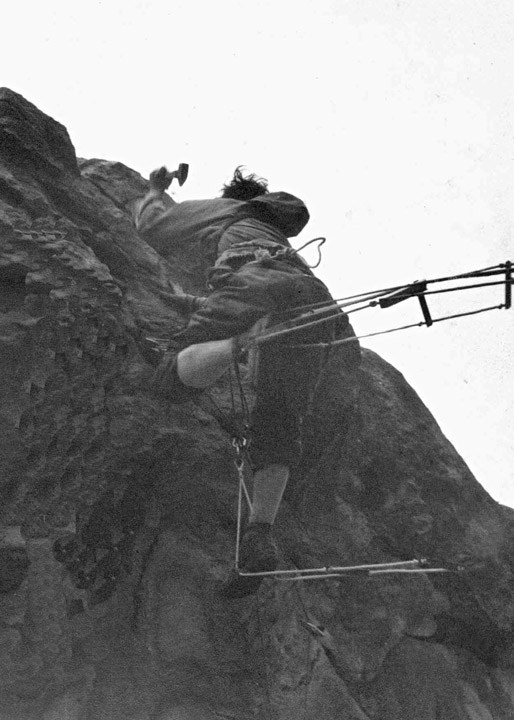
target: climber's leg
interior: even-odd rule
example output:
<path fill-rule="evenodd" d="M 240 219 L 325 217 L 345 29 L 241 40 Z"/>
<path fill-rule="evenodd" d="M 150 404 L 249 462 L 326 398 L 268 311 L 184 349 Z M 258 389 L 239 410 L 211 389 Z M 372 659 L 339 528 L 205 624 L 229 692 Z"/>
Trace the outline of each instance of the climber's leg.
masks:
<path fill-rule="evenodd" d="M 222 590 L 222 594 L 228 598 L 241 598 L 256 592 L 262 581 L 262 576 L 247 576 L 243 573 L 251 573 L 270 572 L 275 570 L 278 564 L 278 551 L 273 538 L 272 529 L 289 476 L 289 469 L 286 465 L 274 464 L 263 467 L 255 473 L 252 507 L 248 525 L 242 537 L 239 549 L 239 566 L 237 570 L 232 571 Z"/>
<path fill-rule="evenodd" d="M 276 517 L 289 475 L 289 469 L 287 466 L 278 464 L 271 464 L 257 471 L 254 476 L 253 483 L 253 492 L 252 509 L 249 520 L 249 524 L 262 523 L 273 525 Z"/>
<path fill-rule="evenodd" d="M 235 337 L 192 344 L 180 351 L 177 356 L 177 373 L 181 382 L 188 387 L 199 389 L 207 388 L 223 375 L 229 368 L 240 354 L 245 351 L 253 336 L 259 333 L 261 324 L 260 319 L 255 325 L 245 332 Z"/>
<path fill-rule="evenodd" d="M 198 389 L 207 388 L 223 375 L 233 362 L 233 338 L 190 345 L 177 354 L 177 373 L 180 380 L 186 386 Z"/>
<path fill-rule="evenodd" d="M 276 569 L 278 562 L 278 552 L 273 539 L 272 529 L 289 476 L 289 469 L 297 464 L 301 456 L 301 420 L 307 406 L 313 371 L 294 350 L 283 343 L 266 345 L 261 349 L 256 386 L 256 401 L 252 411 L 250 454 L 255 467 L 253 503 L 248 525 L 240 542 L 238 571 L 232 571 L 222 590 L 222 594 L 228 598 L 240 598 L 256 592 L 263 580 L 262 576 L 248 576 L 243 573 L 271 572 Z"/>
<path fill-rule="evenodd" d="M 245 572 L 262 572 L 274 570 L 278 563 L 278 552 L 272 534 L 272 530 L 289 475 L 289 468 L 285 465 L 271 464 L 257 471 L 254 476 L 252 507 L 247 528 L 242 538 L 240 546 L 240 571 Z"/>

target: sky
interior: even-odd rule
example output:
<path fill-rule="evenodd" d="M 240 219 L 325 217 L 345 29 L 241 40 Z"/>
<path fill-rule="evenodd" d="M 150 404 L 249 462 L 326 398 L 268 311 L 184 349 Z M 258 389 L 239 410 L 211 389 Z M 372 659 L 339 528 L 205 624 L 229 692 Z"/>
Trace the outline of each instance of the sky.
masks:
<path fill-rule="evenodd" d="M 79 157 L 119 160 L 146 176 L 156 167 L 190 163 L 189 181 L 175 194 L 177 200 L 215 196 L 238 164 L 268 179 L 271 190 L 286 190 L 302 197 L 309 207 L 312 220 L 293 244 L 297 247 L 318 235 L 327 238 L 317 273 L 336 297 L 469 271 L 514 259 L 514 3 L 510 0 L 190 0 L 114 0 L 79 2 L 21 0 L 10 6 L 0 48 L 0 84 L 12 88 L 67 127 Z M 511 428 L 514 411 L 514 310 L 502 310 L 362 341 L 398 369 L 413 386 L 481 484 L 497 500 L 514 508 L 514 434 Z M 358 335 L 422 320 L 414 299 L 389 310 L 369 310 L 351 318 Z M 439 296 L 429 301 L 435 317 L 503 302 L 502 290 L 492 287 L 481 292 Z M 315 263 L 318 254 L 310 247 L 304 257 Z"/>

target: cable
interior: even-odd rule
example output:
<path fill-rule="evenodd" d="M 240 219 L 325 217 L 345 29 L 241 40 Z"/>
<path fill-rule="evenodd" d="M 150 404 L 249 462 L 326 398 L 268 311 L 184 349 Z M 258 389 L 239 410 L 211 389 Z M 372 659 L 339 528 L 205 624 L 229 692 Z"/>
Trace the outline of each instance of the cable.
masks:
<path fill-rule="evenodd" d="M 321 302 L 299 306 L 283 311 L 276 316 L 281 317 L 285 317 L 303 311 L 321 308 L 337 304 L 341 307 L 350 306 L 357 303 L 394 293 L 403 289 L 407 289 L 417 283 L 411 283 L 384 288 L 373 291 L 365 292 Z M 483 269 L 445 277 L 435 278 L 423 281 L 427 284 L 446 282 L 459 279 L 490 276 L 503 274 L 507 271 L 509 263 L 503 263 Z M 432 294 L 439 292 L 445 292 L 445 290 L 438 291 L 428 291 Z M 464 289 L 476 286 L 463 286 Z M 414 295 L 413 293 L 409 293 L 406 298 Z M 504 284 L 503 281 L 497 284 Z M 354 299 L 355 303 L 350 302 Z M 478 283 L 476 287 L 481 286 Z"/>
<path fill-rule="evenodd" d="M 463 279 L 469 277 L 478 277 L 493 274 L 500 274 L 504 272 L 505 264 L 501 263 L 494 266 L 492 266 L 478 270 L 470 271 L 466 273 L 462 273 L 451 276 L 432 279 L 425 282 L 431 283 L 444 282 L 459 279 Z"/>
<path fill-rule="evenodd" d="M 301 348 L 333 347 L 347 343 L 357 341 L 363 339 L 382 335 L 416 327 L 428 326 L 427 322 L 421 321 L 421 322 L 406 325 L 390 329 L 362 335 L 345 338 L 327 343 L 299 344 L 292 344 L 287 347 Z M 493 310 L 506 308 L 504 304 L 496 306 L 492 306 L 462 313 L 455 314 L 432 320 L 433 324 L 447 320 L 478 314 Z"/>
<path fill-rule="evenodd" d="M 337 318 L 337 312 L 348 304 L 337 301 L 338 305 L 335 307 L 328 304 L 310 313 L 304 313 L 284 323 L 278 323 L 262 334 L 253 338 L 250 344 L 259 345 L 273 339 L 304 330 Z M 425 325 L 429 326 L 433 323 L 479 313 L 495 309 L 508 309 L 511 305 L 508 301 L 504 304 L 447 316 L 433 320 L 430 316 L 426 303 L 422 303 L 422 309 L 426 322 L 415 323 L 387 330 L 351 338 L 347 338 L 329 343 L 301 344 L 294 345 L 294 347 L 320 347 L 337 345 L 342 343 Z M 386 303 L 387 296 L 384 300 L 383 308 L 412 297 L 417 297 L 421 303 L 425 296 L 478 288 L 505 285 L 509 292 L 506 291 L 506 298 L 510 297 L 510 287 L 514 281 L 510 279 L 499 282 L 476 283 L 472 285 L 465 285 L 452 288 L 443 288 L 431 291 L 423 290 L 408 292 L 410 286 L 404 286 L 405 293 L 390 298 L 390 302 Z M 371 307 L 376 307 L 380 302 L 373 300 L 362 307 L 345 311 L 346 315 Z M 327 317 L 316 318 L 306 322 L 301 322 L 315 315 L 328 315 Z M 413 285 L 426 285 L 426 283 L 436 281 L 425 281 Z M 382 295 L 382 291 L 377 291 L 375 297 Z M 361 300 L 347 305 L 356 304 L 365 300 Z"/>

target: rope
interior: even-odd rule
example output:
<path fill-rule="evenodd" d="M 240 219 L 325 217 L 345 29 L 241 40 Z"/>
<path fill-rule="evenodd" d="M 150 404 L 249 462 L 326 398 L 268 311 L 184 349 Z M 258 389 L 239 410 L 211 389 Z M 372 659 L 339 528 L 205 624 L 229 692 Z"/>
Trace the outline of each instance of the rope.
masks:
<path fill-rule="evenodd" d="M 291 314 L 291 321 L 299 320 L 312 314 L 323 314 L 323 312 L 329 310 L 336 311 L 336 306 L 340 308 L 349 307 L 356 304 L 384 296 L 404 288 L 406 286 L 396 286 L 385 289 L 357 294 L 350 296 L 322 301 L 315 303 L 298 306 L 276 313 L 276 317 L 286 317 Z M 306 314 L 304 315 L 297 315 L 298 311 Z M 287 321 L 284 321 L 284 326 L 287 327 Z"/>
<path fill-rule="evenodd" d="M 235 374 L 238 387 L 242 420 L 238 421 L 238 416 L 233 385 L 232 374 L 230 374 L 231 415 L 224 412 L 209 393 L 205 392 L 193 399 L 193 402 L 215 419 L 223 430 L 235 441 L 241 443 L 241 448 L 246 447 L 246 437 L 249 425 L 249 406 L 245 394 L 237 361 L 234 357 Z"/>
<path fill-rule="evenodd" d="M 195 403 L 214 418 L 225 432 L 232 437 L 232 446 L 235 452 L 234 464 L 237 472 L 239 481 L 238 488 L 238 503 L 236 533 L 235 562 L 235 569 L 238 570 L 239 564 L 239 551 L 242 526 L 243 504 L 243 493 L 246 500 L 250 513 L 252 509 L 252 504 L 244 476 L 245 458 L 247 454 L 247 433 L 249 425 L 249 407 L 247 402 L 237 361 L 234 355 L 235 376 L 237 381 L 241 409 L 243 420 L 239 424 L 237 420 L 236 402 L 232 378 L 230 374 L 231 417 L 224 413 L 208 392 L 194 399 Z"/>
<path fill-rule="evenodd" d="M 271 332 L 267 332 L 254 339 L 252 344 L 259 344 L 268 338 L 275 337 L 279 330 L 301 330 L 312 325 L 310 324 L 297 324 L 313 315 L 330 313 L 333 317 L 339 309 L 366 302 L 404 290 L 406 291 L 404 296 L 399 294 L 396 301 L 412 297 L 416 297 L 496 285 L 512 284 L 511 275 L 512 265 L 509 261 L 477 270 L 445 277 L 435 278 L 407 285 L 394 286 L 315 303 L 299 306 L 283 311 L 277 315 L 284 318 L 291 315 L 291 320 L 274 325 Z M 430 291 L 412 291 L 413 286 L 447 282 L 459 279 L 493 276 L 505 273 L 505 280 L 494 283 L 479 283 L 452 288 L 448 288 Z M 319 237 L 309 241 L 296 250 L 287 249 L 289 254 L 296 254 L 309 245 L 317 241 L 321 241 L 320 248 L 327 238 Z M 377 303 L 370 302 L 367 307 L 375 307 Z M 333 318 L 329 317 L 325 321 Z"/>
<path fill-rule="evenodd" d="M 480 270 L 470 271 L 466 273 L 462 273 L 451 276 L 437 278 L 426 281 L 426 282 L 431 283 L 447 282 L 448 281 L 473 277 L 479 277 L 483 276 L 503 273 L 506 265 L 505 263 L 499 263 L 499 264 L 481 269 Z"/>
<path fill-rule="evenodd" d="M 238 506 L 237 513 L 236 536 L 235 565 L 235 569 L 239 571 L 239 551 L 242 525 L 243 505 L 243 492 L 247 502 L 250 513 L 252 509 L 252 504 L 248 490 L 244 478 L 244 460 L 242 456 L 244 448 L 234 437 L 233 442 L 233 446 L 236 450 L 236 458 L 234 462 L 238 475 L 239 480 L 238 491 Z"/>
<path fill-rule="evenodd" d="M 326 317 L 297 325 L 289 326 L 284 329 L 274 330 L 278 326 L 273 326 L 271 332 L 267 332 L 255 337 L 249 344 L 250 345 L 254 344 L 259 345 L 279 336 L 281 337 L 295 332 L 323 324 L 338 318 L 340 313 L 333 309 L 332 314 Z M 346 312 L 347 315 L 355 313 L 368 308 L 370 306 L 364 306 L 364 307 L 352 309 Z M 323 342 L 317 345 L 325 345 Z"/>
<path fill-rule="evenodd" d="M 331 306 L 335 303 L 343 307 L 350 306 L 377 297 L 385 296 L 410 287 L 412 285 L 407 285 L 403 284 L 366 292 L 320 302 L 295 307 L 281 312 L 278 316 L 285 317 L 288 315 L 295 315 L 297 312 L 320 308 L 324 306 Z M 508 274 L 511 263 L 507 262 L 475 271 L 444 277 L 431 279 L 424 281 L 427 284 L 439 283 L 468 278 L 504 274 Z M 412 296 L 410 292 L 405 298 Z M 472 286 L 463 286 L 466 287 L 474 287 Z"/>
<path fill-rule="evenodd" d="M 291 345 L 288 347 L 300 348 L 333 347 L 347 343 L 352 342 L 371 337 L 374 337 L 416 327 L 429 326 L 429 323 L 423 321 L 406 325 L 381 331 L 345 338 L 327 343 L 305 344 L 297 344 Z M 441 318 L 434 319 L 431 324 L 467 316 L 474 315 L 493 310 L 506 308 L 504 304 L 493 306 L 472 311 L 445 316 Z"/>
<path fill-rule="evenodd" d="M 249 422 L 250 414 L 248 402 L 245 394 L 237 357 L 238 349 L 234 343 L 233 348 L 233 359 L 234 373 L 237 383 L 241 411 L 243 419 L 242 424 L 238 434 L 233 434 L 232 445 L 235 450 L 236 455 L 234 462 L 238 475 L 239 482 L 238 495 L 237 523 L 236 536 L 235 565 L 236 571 L 239 571 L 239 550 L 241 537 L 243 506 L 243 492 L 250 512 L 252 511 L 252 504 L 248 490 L 244 478 L 245 455 L 247 455 L 247 435 L 249 427 Z M 236 417 L 235 399 L 232 382 L 232 372 L 231 370 L 230 379 L 232 410 L 233 417 Z"/>
<path fill-rule="evenodd" d="M 308 265 L 312 269 L 316 269 L 321 262 L 322 258 L 321 249 L 322 245 L 326 242 L 326 237 L 317 237 L 307 242 L 299 248 L 295 250 L 293 249 L 290 254 L 298 254 L 304 249 L 310 245 L 315 242 L 319 242 L 317 250 L 318 250 L 318 262 L 314 265 Z"/>
<path fill-rule="evenodd" d="M 234 373 L 236 378 L 239 395 L 240 406 L 243 419 L 243 437 L 246 437 L 249 426 L 249 422 L 250 412 L 243 385 L 237 356 L 238 352 L 237 344 L 233 342 L 233 359 Z M 235 415 L 235 407 L 233 403 L 233 412 Z"/>
<path fill-rule="evenodd" d="M 505 285 L 505 281 L 496 281 L 498 282 L 478 283 L 471 285 L 464 285 L 451 288 L 444 288 L 437 290 L 428 291 L 428 290 L 423 293 L 418 294 L 428 295 L 441 294 L 457 291 L 470 289 L 474 289 L 482 287 L 496 286 L 501 285 Z"/>
<path fill-rule="evenodd" d="M 220 408 L 210 394 L 205 391 L 202 395 L 194 398 L 193 402 L 215 419 L 223 430 L 231 437 L 241 437 L 241 428 L 237 421 L 236 416 L 230 417 Z"/>
<path fill-rule="evenodd" d="M 289 320 L 275 325 L 268 331 L 252 339 L 250 344 L 259 345 L 274 339 L 310 328 L 333 320 L 341 309 L 357 304 L 368 303 L 357 308 L 346 311 L 346 315 L 379 305 L 384 308 L 411 297 L 417 297 L 421 304 L 425 322 L 415 323 L 356 337 L 346 338 L 328 343 L 298 344 L 291 346 L 297 348 L 308 348 L 330 346 L 416 327 L 429 326 L 436 322 L 463 317 L 497 309 L 508 309 L 511 304 L 511 286 L 514 282 L 511 278 L 511 262 L 463 274 L 414 283 L 409 286 L 401 286 L 326 302 L 295 308 L 288 312 L 302 312 Z M 432 320 L 425 300 L 425 296 L 499 285 L 506 287 L 506 296 L 504 304 L 447 316 Z M 505 280 L 494 282 L 477 283 L 433 290 L 426 290 L 427 284 L 454 280 L 464 278 L 492 276 L 505 273 Z"/>

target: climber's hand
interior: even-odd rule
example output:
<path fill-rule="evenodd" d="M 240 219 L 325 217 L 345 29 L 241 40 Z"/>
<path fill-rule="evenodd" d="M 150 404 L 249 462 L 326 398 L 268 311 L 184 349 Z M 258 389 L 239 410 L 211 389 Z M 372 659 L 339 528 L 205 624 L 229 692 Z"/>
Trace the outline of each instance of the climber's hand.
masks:
<path fill-rule="evenodd" d="M 187 314 L 187 313 L 191 314 L 202 307 L 206 300 L 204 297 L 187 294 L 165 294 L 165 302 L 174 310 L 177 312 Z"/>
<path fill-rule="evenodd" d="M 151 188 L 158 191 L 163 192 L 169 187 L 172 181 L 176 174 L 175 172 L 169 172 L 165 166 L 162 167 L 151 172 L 149 178 Z"/>

